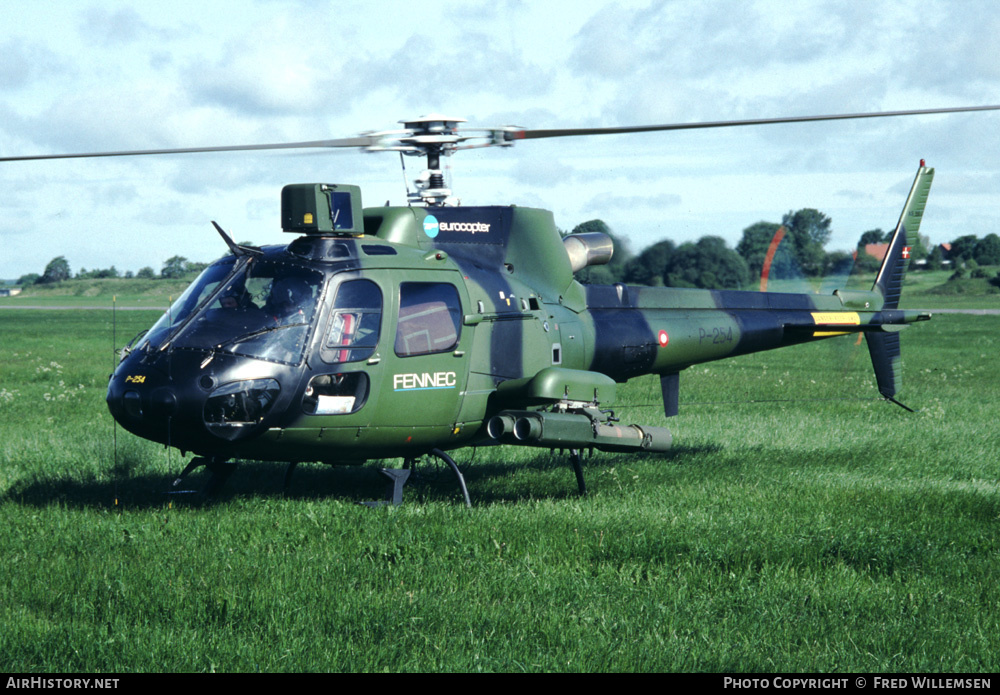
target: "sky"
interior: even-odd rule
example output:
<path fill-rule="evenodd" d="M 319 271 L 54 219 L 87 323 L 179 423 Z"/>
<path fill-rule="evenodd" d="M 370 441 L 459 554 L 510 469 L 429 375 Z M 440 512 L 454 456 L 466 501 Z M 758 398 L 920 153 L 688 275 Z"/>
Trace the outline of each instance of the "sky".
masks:
<path fill-rule="evenodd" d="M 398 127 L 398 121 L 436 112 L 468 120 L 470 126 L 516 125 L 534 129 L 669 123 L 994 104 L 1000 101 L 1000 11 L 992 0 L 906 2 L 669 0 L 633 2 L 500 0 L 443 3 L 264 0 L 158 3 L 0 0 L 0 156 L 263 143 L 337 138 Z M 465 205 L 513 204 L 550 209 L 562 230 L 600 217 L 636 251 L 665 238 L 679 243 L 717 234 L 734 247 L 746 226 L 807 206 L 833 218 L 830 250 L 852 248 L 864 230 L 893 228 L 921 158 L 937 171 L 921 232 L 938 244 L 964 234 L 1000 233 L 1000 112 L 647 134 L 523 141 L 513 147 L 471 150 L 446 159 L 452 188 Z M 280 188 L 287 183 L 319 182 L 360 184 L 366 205 L 405 204 L 404 176 L 398 154 L 337 151 L 231 153 L 0 163 L 0 279 L 41 272 L 52 257 L 65 256 L 73 270 L 159 268 L 174 255 L 205 263 L 227 252 L 210 223 L 215 219 L 238 240 L 269 245 L 293 240 L 280 230 Z M 406 178 L 420 173 L 422 159 L 407 158 Z"/>

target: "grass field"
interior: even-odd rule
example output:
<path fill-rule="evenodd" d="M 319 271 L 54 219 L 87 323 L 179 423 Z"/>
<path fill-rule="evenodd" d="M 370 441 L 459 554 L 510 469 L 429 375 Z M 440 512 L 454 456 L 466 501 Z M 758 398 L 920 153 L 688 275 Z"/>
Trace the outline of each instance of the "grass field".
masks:
<path fill-rule="evenodd" d="M 475 505 L 466 510 L 449 473 L 409 489 L 403 507 L 370 509 L 356 503 L 381 497 L 383 485 L 372 467 L 345 469 L 300 465 L 287 496 L 282 493 L 283 466 L 243 462 L 217 502 L 163 494 L 185 460 L 114 428 L 102 398 L 112 365 L 111 311 L 0 311 L 0 668 L 6 672 L 261 671 L 932 671 L 996 671 L 1000 666 L 1000 449 L 997 357 L 1000 316 L 940 315 L 903 333 L 904 375 L 901 397 L 917 414 L 877 400 L 867 351 L 849 338 L 714 363 L 682 373 L 681 414 L 670 422 L 676 448 L 666 456 L 598 455 L 585 466 L 590 495 L 578 498 L 572 468 L 546 451 L 506 448 L 458 451 Z M 663 424 L 657 380 L 639 379 L 624 387 L 618 412 L 624 422 Z M 117 312 L 118 344 L 154 322 L 156 312 Z"/>
<path fill-rule="evenodd" d="M 105 307 L 110 309 L 114 303 L 119 307 L 150 308 L 165 308 L 180 295 L 196 275 L 180 280 L 120 278 L 110 279 L 81 279 L 47 285 L 33 285 L 25 288 L 21 294 L 11 297 L 0 297 L 0 306 L 85 307 Z"/>

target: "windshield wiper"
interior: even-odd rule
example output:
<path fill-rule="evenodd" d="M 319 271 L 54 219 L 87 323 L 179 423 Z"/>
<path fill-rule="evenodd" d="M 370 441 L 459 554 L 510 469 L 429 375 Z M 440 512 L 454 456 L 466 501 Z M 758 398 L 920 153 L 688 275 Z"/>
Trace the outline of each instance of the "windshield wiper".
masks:
<path fill-rule="evenodd" d="M 253 332 L 249 334 L 220 343 L 208 349 L 209 355 L 200 363 L 200 369 L 204 369 L 213 360 L 216 353 L 226 346 L 246 341 L 259 336 L 282 329 L 309 325 L 305 323 L 298 323 L 292 324 L 268 327 Z"/>
<path fill-rule="evenodd" d="M 139 333 L 125 346 L 118 351 L 119 358 L 119 362 L 122 361 L 130 355 L 133 347 L 142 337 L 148 333 L 148 328 Z"/>
<path fill-rule="evenodd" d="M 219 350 L 226 346 L 246 341 L 259 336 L 278 330 L 309 325 L 308 323 L 297 323 L 293 324 L 281 325 L 267 327 L 250 333 L 218 344 L 212 350 Z"/>

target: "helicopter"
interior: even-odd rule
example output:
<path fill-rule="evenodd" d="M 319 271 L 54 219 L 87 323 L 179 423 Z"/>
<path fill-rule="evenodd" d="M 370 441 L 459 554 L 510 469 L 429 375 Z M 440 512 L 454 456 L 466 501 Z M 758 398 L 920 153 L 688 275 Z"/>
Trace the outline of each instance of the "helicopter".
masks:
<path fill-rule="evenodd" d="M 127 432 L 196 455 L 173 482 L 174 487 L 200 465 L 213 472 L 205 493 L 215 494 L 235 468 L 234 459 L 286 462 L 285 488 L 300 462 L 348 465 L 402 457 L 404 468 L 379 468 L 387 480 L 386 504 L 400 504 L 409 474 L 423 457 L 436 457 L 454 472 L 467 507 L 472 505 L 463 474 L 449 452 L 465 447 L 506 444 L 568 451 L 581 495 L 587 491 L 582 468 L 583 451 L 668 452 L 673 440 L 667 427 L 620 423 L 613 415 L 617 384 L 648 374 L 659 376 L 665 418 L 678 414 L 680 374 L 692 365 L 854 333 L 865 335 L 880 396 L 899 405 L 900 330 L 931 318 L 930 313 L 898 309 L 911 238 L 917 236 L 935 171 L 921 162 L 873 286 L 867 291 L 838 289 L 827 295 L 580 284 L 573 273 L 611 261 L 614 243 L 605 233 L 560 234 L 550 211 L 512 205 L 462 206 L 445 184 L 440 160 L 468 148 L 513 145 L 520 140 L 993 110 L 1000 105 L 624 127 L 534 130 L 513 126 L 469 130 L 464 119 L 433 115 L 400 122 L 403 128 L 339 139 L 273 144 L 3 157 L 3 161 L 305 148 L 358 148 L 427 158 L 406 206 L 364 207 L 359 186 L 334 183 L 290 184 L 281 189 L 281 229 L 297 237 L 285 245 L 240 245 L 213 222 L 230 253 L 210 264 L 155 323 L 122 349 L 105 397 L 111 415 Z"/>

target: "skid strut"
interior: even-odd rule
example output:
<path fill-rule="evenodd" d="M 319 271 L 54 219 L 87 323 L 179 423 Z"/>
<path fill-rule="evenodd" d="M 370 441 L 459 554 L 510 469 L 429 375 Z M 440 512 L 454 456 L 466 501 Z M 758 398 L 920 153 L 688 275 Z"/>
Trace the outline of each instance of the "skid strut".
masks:
<path fill-rule="evenodd" d="M 403 468 L 398 469 L 380 468 L 379 472 L 388 479 L 385 500 L 365 502 L 361 504 L 372 507 L 389 505 L 398 506 L 402 503 L 403 493 L 403 488 L 416 468 L 416 459 L 405 459 Z M 471 508 L 471 502 L 464 476 L 453 459 L 443 451 L 435 448 L 431 450 L 430 454 L 447 464 L 457 478 L 463 497 L 466 506 Z"/>
<path fill-rule="evenodd" d="M 207 498 L 211 498 L 218 494 L 235 469 L 236 464 L 220 458 L 194 457 L 186 466 L 178 477 L 172 482 L 171 487 L 176 488 L 193 470 L 204 465 L 211 473 L 209 480 L 202 492 Z M 194 491 L 170 491 L 176 493 Z"/>
<path fill-rule="evenodd" d="M 412 470 L 408 468 L 400 469 L 394 469 L 380 468 L 379 472 L 388 479 L 386 490 L 386 500 L 362 502 L 361 504 L 371 507 L 386 506 L 386 505 L 399 506 L 402 502 L 403 487 L 411 475 Z"/>
<path fill-rule="evenodd" d="M 580 495 L 586 495 L 587 492 L 582 468 L 582 458 L 581 451 L 577 449 L 570 449 L 570 461 L 574 469 Z"/>
<path fill-rule="evenodd" d="M 286 469 L 283 485 L 283 490 L 286 495 L 291 483 L 292 476 L 296 467 L 299 463 L 294 461 L 289 463 Z"/>
<path fill-rule="evenodd" d="M 431 452 L 431 454 L 444 461 L 452 470 L 455 474 L 457 478 L 467 507 L 471 509 L 471 502 L 464 477 L 457 465 L 451 457 L 440 449 L 435 448 Z"/>

